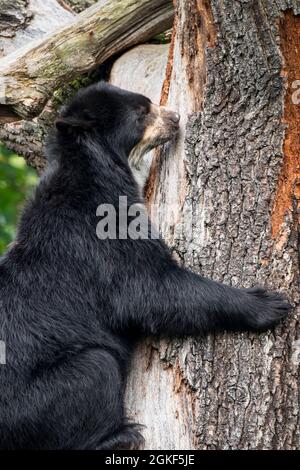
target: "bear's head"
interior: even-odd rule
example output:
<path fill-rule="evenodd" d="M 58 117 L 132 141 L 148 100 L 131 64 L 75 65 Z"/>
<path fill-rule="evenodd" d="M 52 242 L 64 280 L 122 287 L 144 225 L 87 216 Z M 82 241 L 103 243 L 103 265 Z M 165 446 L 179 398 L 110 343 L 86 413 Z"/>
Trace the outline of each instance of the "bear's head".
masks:
<path fill-rule="evenodd" d="M 97 137 L 116 152 L 136 160 L 141 158 L 147 151 L 170 140 L 179 132 L 179 115 L 161 106 L 155 105 L 145 96 L 118 88 L 105 82 L 100 82 L 85 88 L 81 89 L 69 104 L 62 111 L 56 122 L 56 127 L 60 135 L 73 138 L 89 134 Z"/>

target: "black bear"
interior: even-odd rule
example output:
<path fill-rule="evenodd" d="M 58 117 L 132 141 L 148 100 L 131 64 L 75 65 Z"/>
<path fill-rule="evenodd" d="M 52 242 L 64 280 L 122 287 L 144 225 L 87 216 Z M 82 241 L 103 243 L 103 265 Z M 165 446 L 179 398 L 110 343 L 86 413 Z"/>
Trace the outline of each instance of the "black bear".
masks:
<path fill-rule="evenodd" d="M 206 279 L 178 265 L 161 239 L 157 237 L 99 237 L 97 209 L 101 204 L 112 206 L 118 216 L 120 196 L 125 198 L 127 207 L 143 203 L 141 192 L 131 169 L 148 150 L 173 138 L 179 130 L 179 116 L 175 113 L 154 105 L 144 96 L 122 90 L 102 82 L 81 90 L 60 115 L 46 147 L 48 165 L 33 196 L 22 214 L 15 243 L 0 260 L 0 339 L 6 347 L 6 363 L 0 365 L 0 449 L 115 449 L 138 448 L 143 440 L 137 425 L 129 422 L 124 413 L 123 392 L 130 359 L 137 339 L 145 335 L 172 336 L 198 335 L 217 330 L 264 330 L 271 327 L 287 314 L 290 306 L 278 293 L 268 293 L 262 288 L 238 289 Z M 118 220 L 116 232 L 123 228 Z M 132 216 L 126 221 L 129 225 L 133 220 Z"/>

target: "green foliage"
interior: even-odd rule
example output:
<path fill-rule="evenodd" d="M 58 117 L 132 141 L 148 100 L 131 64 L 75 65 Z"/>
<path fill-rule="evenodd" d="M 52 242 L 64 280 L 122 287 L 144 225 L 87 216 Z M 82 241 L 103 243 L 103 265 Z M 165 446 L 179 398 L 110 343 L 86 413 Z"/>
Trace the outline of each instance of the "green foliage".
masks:
<path fill-rule="evenodd" d="M 55 107 L 59 107 L 66 101 L 75 95 L 78 90 L 82 87 L 85 87 L 93 83 L 93 74 L 85 75 L 71 81 L 62 87 L 54 91 L 53 98 L 53 103 Z"/>
<path fill-rule="evenodd" d="M 7 150 L 0 142 L 0 255 L 4 252 L 7 246 L 14 238 L 17 218 L 26 197 L 31 191 L 36 182 L 37 178 L 36 174 L 33 169 L 29 168 L 25 163 L 24 159 Z"/>
<path fill-rule="evenodd" d="M 109 60 L 102 64 L 94 70 L 88 72 L 75 78 L 54 91 L 52 99 L 52 103 L 56 109 L 60 108 L 63 104 L 69 101 L 77 92 L 81 88 L 86 87 L 91 84 L 95 83 L 101 80 L 108 80 L 111 67 Z"/>
<path fill-rule="evenodd" d="M 162 44 L 166 44 L 171 42 L 172 35 L 172 31 L 171 29 L 159 34 L 158 34 L 150 41 L 151 43 Z"/>

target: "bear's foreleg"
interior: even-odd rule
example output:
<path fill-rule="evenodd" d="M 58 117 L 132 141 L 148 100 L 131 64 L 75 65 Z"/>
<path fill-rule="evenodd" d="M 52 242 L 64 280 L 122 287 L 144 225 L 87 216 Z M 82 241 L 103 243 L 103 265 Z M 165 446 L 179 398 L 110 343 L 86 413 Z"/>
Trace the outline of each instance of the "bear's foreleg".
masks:
<path fill-rule="evenodd" d="M 241 289 L 228 286 L 200 276 L 181 267 L 177 267 L 159 277 L 147 272 L 140 280 L 126 286 L 126 299 L 131 299 L 127 307 L 130 314 L 130 320 L 146 334 L 174 336 L 183 336 L 203 334 L 218 330 L 248 330 L 263 331 L 273 326 L 286 316 L 291 307 L 281 294 L 275 293 L 269 293 L 263 288 Z M 124 298 L 121 303 L 124 305 Z"/>

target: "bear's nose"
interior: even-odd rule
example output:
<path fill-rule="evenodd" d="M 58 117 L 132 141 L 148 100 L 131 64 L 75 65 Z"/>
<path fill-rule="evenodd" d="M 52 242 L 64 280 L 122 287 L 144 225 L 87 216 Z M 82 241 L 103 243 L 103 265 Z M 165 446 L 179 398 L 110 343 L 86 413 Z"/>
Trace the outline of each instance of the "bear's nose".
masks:
<path fill-rule="evenodd" d="M 162 118 L 167 120 L 173 122 L 173 124 L 178 124 L 180 119 L 180 115 L 174 111 L 170 111 L 172 110 L 166 108 L 163 106 L 161 106 L 160 109 L 160 113 Z"/>
<path fill-rule="evenodd" d="M 168 119 L 174 123 L 174 124 L 178 124 L 180 119 L 180 115 L 176 112 L 170 110 L 164 107 L 161 107 L 163 115 L 166 119 Z"/>
<path fill-rule="evenodd" d="M 178 113 L 174 112 L 173 111 L 170 117 L 171 121 L 175 123 L 178 123 L 180 119 L 180 115 Z"/>

